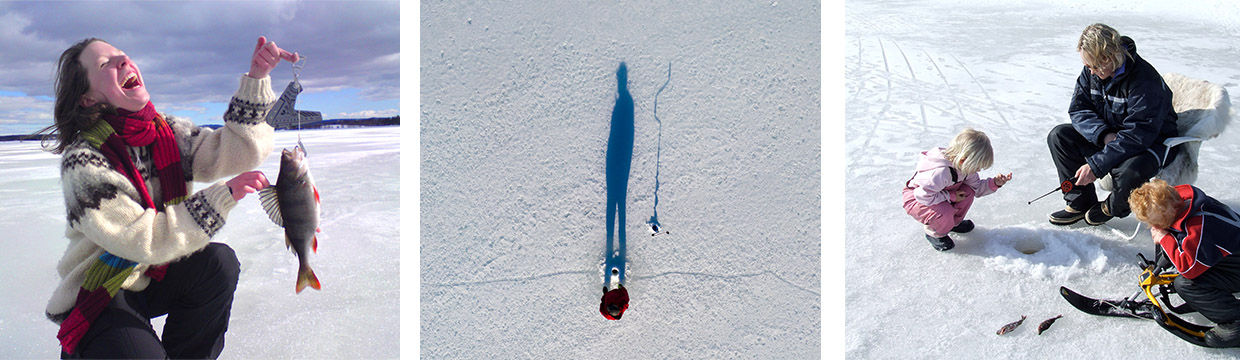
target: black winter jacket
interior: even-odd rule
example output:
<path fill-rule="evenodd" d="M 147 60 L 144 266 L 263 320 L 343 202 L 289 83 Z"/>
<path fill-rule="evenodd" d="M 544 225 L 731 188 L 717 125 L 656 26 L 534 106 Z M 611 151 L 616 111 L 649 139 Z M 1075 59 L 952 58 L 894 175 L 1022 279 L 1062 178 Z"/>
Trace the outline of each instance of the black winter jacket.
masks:
<path fill-rule="evenodd" d="M 1084 67 L 1078 78 L 1069 112 L 1073 127 L 1088 140 L 1100 146 L 1107 133 L 1117 133 L 1117 139 L 1103 147 L 1101 151 L 1085 159 L 1099 179 L 1109 173 L 1120 162 L 1140 153 L 1150 151 L 1158 158 L 1160 165 L 1165 164 L 1163 140 L 1177 136 L 1177 116 L 1172 105 L 1172 93 L 1156 69 L 1137 54 L 1135 44 L 1131 38 L 1126 36 L 1120 39 L 1130 55 L 1120 69 L 1107 80 L 1101 80 Z"/>

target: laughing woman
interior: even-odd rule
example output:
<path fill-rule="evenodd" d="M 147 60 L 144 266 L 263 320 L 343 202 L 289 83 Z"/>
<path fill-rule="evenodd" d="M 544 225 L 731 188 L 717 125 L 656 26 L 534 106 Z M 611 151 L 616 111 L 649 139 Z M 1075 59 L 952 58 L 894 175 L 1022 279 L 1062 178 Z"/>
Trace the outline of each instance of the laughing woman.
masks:
<path fill-rule="evenodd" d="M 63 358 L 217 358 L 222 350 L 240 265 L 230 246 L 210 242 L 234 206 L 246 195 L 269 185 L 263 173 L 254 170 L 273 149 L 273 129 L 263 121 L 275 98 L 268 75 L 281 59 L 294 62 L 298 57 L 260 36 L 247 74 L 240 77 L 240 85 L 223 117 L 225 125 L 218 130 L 202 129 L 183 119 L 158 113 L 151 102 L 141 70 L 124 52 L 99 39 L 86 39 L 65 50 L 59 58 L 55 90 L 54 124 L 48 128 L 55 137 L 49 150 L 62 156 L 60 171 L 67 216 L 68 246 L 57 267 L 60 279 L 46 309 L 47 317 L 61 326 L 58 332 Z M 152 328 L 149 319 L 168 314 L 161 341 Z M 190 181 L 214 183 L 194 193 Z"/>

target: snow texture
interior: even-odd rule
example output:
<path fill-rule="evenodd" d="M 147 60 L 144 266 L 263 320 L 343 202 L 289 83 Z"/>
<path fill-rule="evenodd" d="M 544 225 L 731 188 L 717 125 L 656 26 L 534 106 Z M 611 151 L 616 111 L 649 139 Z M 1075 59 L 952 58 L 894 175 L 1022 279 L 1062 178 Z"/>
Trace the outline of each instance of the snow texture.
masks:
<path fill-rule="evenodd" d="M 421 132 L 420 355 L 429 358 L 757 358 L 790 359 L 815 358 L 820 355 L 820 6 L 817 1 L 741 2 L 605 2 L 555 1 L 537 3 L 492 2 L 484 6 L 455 2 L 421 2 Z M 634 101 L 633 141 L 626 199 L 627 270 L 630 307 L 620 321 L 608 321 L 599 312 L 605 243 L 609 133 L 617 97 L 617 72 L 620 62 L 627 62 L 628 88 Z M 657 221 L 670 233 L 651 238 L 644 225 L 655 213 L 655 188 L 658 192 Z M 654 117 L 654 96 L 667 80 L 669 63 L 672 79 L 658 98 L 658 121 Z"/>
<path fill-rule="evenodd" d="M 391 358 L 399 355 L 399 195 L 400 127 L 288 131 L 276 132 L 274 153 L 258 168 L 276 182 L 282 148 L 292 149 L 300 136 L 307 147 L 311 170 L 322 197 L 322 218 L 318 252 L 309 260 L 322 284 L 322 291 L 309 289 L 295 295 L 297 257 L 284 246 L 283 229 L 276 226 L 263 211 L 256 194 L 250 194 L 234 208 L 214 241 L 226 243 L 236 251 L 242 269 L 222 359 L 305 358 Z M 0 224 L 0 254 L 7 254 L 0 267 L 7 276 L 0 283 L 0 351 L 0 358 L 58 358 L 57 326 L 44 317 L 45 305 L 58 280 L 55 267 L 66 248 L 64 203 L 59 178 L 59 156 L 42 151 L 38 142 L 0 142 Z M 153 320 L 156 331 L 162 331 L 164 316 Z"/>
<path fill-rule="evenodd" d="M 1235 95 L 1240 76 L 1240 48 L 1234 40 L 1240 33 L 1240 7 L 1233 2 L 1013 1 L 998 3 L 943 0 L 937 1 L 850 1 L 845 4 L 845 38 L 839 51 L 844 60 L 845 220 L 845 265 L 846 271 L 844 356 L 848 358 L 895 358 L 1127 359 L 1147 354 L 1165 358 L 1236 358 L 1240 350 L 1199 348 L 1175 337 L 1148 321 L 1090 316 L 1073 309 L 1056 291 L 1062 285 L 1094 297 L 1122 298 L 1137 292 L 1137 253 L 1152 254 L 1153 244 L 1147 231 L 1128 242 L 1105 227 L 1050 225 L 1046 216 L 1065 205 L 1056 194 L 1030 204 L 1026 202 L 1058 186 L 1045 138 L 1052 126 L 1068 122 L 1067 109 L 1075 80 L 1083 67 L 1074 46 L 1083 28 L 1100 21 L 1135 39 L 1140 54 L 1162 73 L 1178 73 L 1219 84 Z M 997 157 L 993 167 L 981 173 L 984 178 L 1011 171 L 1015 178 L 995 194 L 977 200 L 968 216 L 978 225 L 972 233 L 952 235 L 958 246 L 947 252 L 936 252 L 924 238 L 922 227 L 902 211 L 900 192 L 921 151 L 946 144 L 965 126 L 982 130 L 990 136 Z M 1240 167 L 1233 159 L 1240 149 L 1240 131 L 1230 129 L 1201 145 L 1197 186 L 1234 208 L 1240 208 Z M 1030 317 L 1022 327 L 999 337 L 994 332 L 1023 315 Z M 1131 233 L 1137 223 L 1132 216 L 1109 223 Z M 1036 324 L 1060 314 L 1065 316 L 1039 336 Z M 1189 320 L 1208 323 L 1195 313 Z"/>

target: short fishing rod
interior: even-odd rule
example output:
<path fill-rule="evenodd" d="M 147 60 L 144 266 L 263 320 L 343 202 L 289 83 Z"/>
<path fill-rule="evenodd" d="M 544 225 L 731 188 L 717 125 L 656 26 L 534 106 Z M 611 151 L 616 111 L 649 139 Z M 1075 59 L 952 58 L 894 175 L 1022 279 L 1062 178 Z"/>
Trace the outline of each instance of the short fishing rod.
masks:
<path fill-rule="evenodd" d="M 1074 183 L 1077 179 L 1077 177 L 1073 177 L 1060 183 L 1059 187 L 1045 194 L 1034 199 L 1029 201 L 1028 204 L 1032 204 L 1032 202 L 1036 201 L 1049 195 L 1053 193 L 1058 190 L 1066 194 L 1068 192 L 1072 190 Z"/>

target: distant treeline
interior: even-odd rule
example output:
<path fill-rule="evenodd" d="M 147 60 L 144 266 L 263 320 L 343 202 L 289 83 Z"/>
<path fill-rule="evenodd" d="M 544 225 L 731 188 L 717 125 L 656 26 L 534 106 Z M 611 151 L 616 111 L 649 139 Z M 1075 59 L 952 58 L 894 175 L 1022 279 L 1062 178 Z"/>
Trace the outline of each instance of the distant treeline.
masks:
<path fill-rule="evenodd" d="M 303 129 L 311 129 L 341 127 L 391 126 L 400 124 L 400 116 L 382 117 L 359 119 L 333 119 L 304 124 L 300 127 Z M 20 141 L 39 140 L 43 135 L 22 134 L 24 135 L 8 135 L 0 136 L 0 141 Z M 215 130 L 223 125 L 213 124 L 201 125 Z M 279 130 L 285 130 L 290 128 L 283 128 Z M 296 130 L 296 127 L 291 128 Z"/>
<path fill-rule="evenodd" d="M 309 123 L 302 124 L 300 128 L 304 129 L 330 128 L 337 127 L 355 127 L 400 125 L 400 116 L 393 117 L 379 117 L 360 119 L 332 119 Z M 296 129 L 296 126 L 281 128 L 281 130 L 288 129 Z"/>

